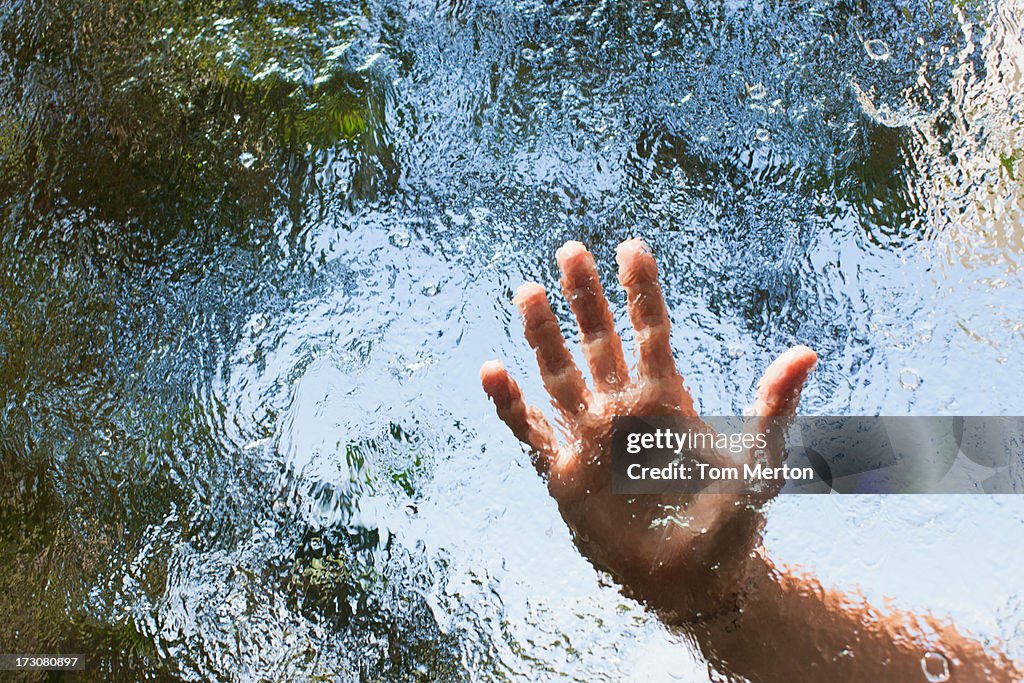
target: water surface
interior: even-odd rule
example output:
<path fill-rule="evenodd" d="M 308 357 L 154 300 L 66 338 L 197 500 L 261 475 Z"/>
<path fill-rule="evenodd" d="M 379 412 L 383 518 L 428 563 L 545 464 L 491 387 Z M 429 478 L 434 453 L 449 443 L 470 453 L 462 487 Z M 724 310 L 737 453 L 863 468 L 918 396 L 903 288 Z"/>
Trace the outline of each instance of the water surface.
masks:
<path fill-rule="evenodd" d="M 525 278 L 554 285 L 554 249 L 569 238 L 593 249 L 629 343 L 611 256 L 618 241 L 639 234 L 652 245 L 662 269 L 680 368 L 704 412 L 733 414 L 749 402 L 755 382 L 775 354 L 797 341 L 817 348 L 822 361 L 804 397 L 804 411 L 822 414 L 1021 414 L 1024 221 L 1024 5 L 1017 1 L 532 3 L 153 2 L 27 0 L 0 5 L 0 534 L 0 640 L 6 651 L 76 651 L 93 656 L 91 677 L 245 680 L 703 680 L 709 674 L 688 643 L 607 585 L 578 554 L 544 488 L 478 388 L 477 369 L 488 358 L 503 357 L 535 402 L 544 395 L 508 299 Z M 782 499 L 769 514 L 768 547 L 782 561 L 805 564 L 830 582 L 950 615 L 965 629 L 1001 639 L 1024 658 L 1024 504 L 1015 497 L 832 497 Z"/>

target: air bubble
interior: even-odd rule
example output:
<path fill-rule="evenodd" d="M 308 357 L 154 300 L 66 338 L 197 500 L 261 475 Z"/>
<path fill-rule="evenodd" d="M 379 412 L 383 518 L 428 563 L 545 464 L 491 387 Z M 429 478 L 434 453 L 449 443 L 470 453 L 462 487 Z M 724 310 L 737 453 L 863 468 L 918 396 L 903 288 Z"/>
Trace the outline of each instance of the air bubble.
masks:
<path fill-rule="evenodd" d="M 911 368 L 904 368 L 899 375 L 899 381 L 902 388 L 909 391 L 916 390 L 923 381 L 917 371 Z"/>
<path fill-rule="evenodd" d="M 755 132 L 754 136 L 756 140 L 760 142 L 764 142 L 768 141 L 771 137 L 771 132 L 764 128 L 758 128 Z"/>
<path fill-rule="evenodd" d="M 950 680 L 950 672 L 949 663 L 946 657 L 940 653 L 936 652 L 926 652 L 921 660 L 921 667 L 927 681 L 931 683 L 942 683 Z"/>
<path fill-rule="evenodd" d="M 403 248 L 408 247 L 411 242 L 411 238 L 408 232 L 402 231 L 398 231 L 390 234 L 389 240 L 392 245 L 396 247 Z"/>
<path fill-rule="evenodd" d="M 249 169 L 253 166 L 257 158 L 252 154 L 248 152 L 243 152 L 238 159 L 240 163 L 244 168 Z"/>
<path fill-rule="evenodd" d="M 871 39 L 864 42 L 864 46 L 868 55 L 872 60 L 879 61 L 885 61 L 889 59 L 891 52 L 889 45 L 885 41 L 878 39 Z"/>
<path fill-rule="evenodd" d="M 746 351 L 742 345 L 736 344 L 730 344 L 727 348 L 727 353 L 730 358 L 737 359 L 742 357 L 745 355 Z"/>
<path fill-rule="evenodd" d="M 763 100 L 767 95 L 767 90 L 764 85 L 760 83 L 752 84 L 747 84 L 747 95 L 750 100 Z"/>

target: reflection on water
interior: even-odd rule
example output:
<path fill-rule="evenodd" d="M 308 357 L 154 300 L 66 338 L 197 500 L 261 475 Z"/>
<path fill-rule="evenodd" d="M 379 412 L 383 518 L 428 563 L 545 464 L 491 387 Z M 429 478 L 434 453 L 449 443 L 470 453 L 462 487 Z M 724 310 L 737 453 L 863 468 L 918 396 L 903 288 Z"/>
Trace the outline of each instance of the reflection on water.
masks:
<path fill-rule="evenodd" d="M 683 642 L 605 585 L 579 557 L 523 455 L 493 416 L 477 385 L 478 364 L 491 357 L 519 359 L 524 390 L 541 394 L 509 307 L 510 290 L 525 278 L 553 282 L 553 248 L 580 238 L 598 255 L 607 284 L 614 244 L 637 233 L 652 243 L 663 266 L 678 356 L 700 403 L 711 414 L 739 411 L 772 354 L 796 340 L 819 350 L 822 363 L 804 403 L 808 412 L 883 414 L 1020 413 L 1021 256 L 1024 249 L 1024 6 L 1017 2 L 679 2 L 635 7 L 611 4 L 29 1 L 0 6 L 0 650 L 90 652 L 96 678 L 619 679 L 705 676 L 703 666 Z M 987 568 L 991 591 L 938 607 L 1022 650 L 1024 591 L 1005 547 L 1024 512 L 1015 499 L 991 508 L 938 501 L 928 511 L 949 532 L 922 537 L 923 557 L 956 554 L 964 518 L 1016 520 L 1007 535 L 971 533 L 980 552 L 1002 561 Z M 822 534 L 816 546 L 796 520 L 818 517 L 823 499 L 785 501 L 769 539 L 782 559 L 819 558 L 821 572 L 843 573 L 843 550 Z M 886 558 L 923 503 L 888 502 L 897 507 L 875 536 L 862 539 L 857 575 L 842 578 L 883 588 Z M 960 594 L 937 565 L 920 600 Z M 857 502 L 837 525 L 863 521 L 869 503 Z"/>

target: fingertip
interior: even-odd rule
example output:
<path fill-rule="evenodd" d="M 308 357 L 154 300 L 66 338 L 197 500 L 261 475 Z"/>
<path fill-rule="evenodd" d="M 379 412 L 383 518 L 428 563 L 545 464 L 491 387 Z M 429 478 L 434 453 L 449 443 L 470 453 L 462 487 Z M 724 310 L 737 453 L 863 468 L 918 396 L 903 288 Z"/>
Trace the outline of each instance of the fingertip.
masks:
<path fill-rule="evenodd" d="M 573 260 L 581 257 L 589 253 L 584 244 L 578 241 L 571 240 L 564 243 L 563 246 L 556 250 L 556 260 L 560 267 Z"/>
<path fill-rule="evenodd" d="M 775 362 L 788 368 L 790 372 L 807 374 L 814 369 L 818 360 L 818 356 L 816 352 L 808 346 L 802 345 L 797 345 L 784 352 Z"/>
<path fill-rule="evenodd" d="M 563 289 L 570 289 L 591 286 L 593 281 L 596 277 L 596 264 L 592 255 L 581 242 L 569 241 L 556 252 L 556 259 L 561 272 Z"/>
<path fill-rule="evenodd" d="M 620 263 L 622 258 L 635 254 L 650 253 L 650 249 L 644 240 L 638 237 L 634 237 L 621 242 L 616 248 L 616 256 Z"/>
<path fill-rule="evenodd" d="M 818 357 L 815 351 L 806 346 L 800 345 L 791 348 L 782 354 L 768 367 L 759 383 L 757 394 L 760 414 L 785 414 L 794 411 L 801 392 L 809 374 L 815 367 Z"/>
<path fill-rule="evenodd" d="M 483 364 L 480 370 L 480 380 L 485 393 L 494 401 L 497 406 L 502 407 L 511 404 L 518 392 L 517 386 L 509 375 L 501 362 L 496 360 L 492 360 Z"/>
<path fill-rule="evenodd" d="M 622 242 L 616 249 L 616 261 L 619 267 L 619 280 L 625 287 L 640 281 L 651 281 L 657 279 L 657 266 L 650 249 L 646 243 L 638 237 Z"/>
<path fill-rule="evenodd" d="M 546 289 L 541 285 L 535 282 L 526 282 L 518 287 L 512 299 L 514 305 L 522 311 L 532 305 L 546 300 Z"/>
<path fill-rule="evenodd" d="M 507 373 L 502 362 L 498 360 L 488 360 L 481 366 L 479 375 L 482 383 L 486 389 L 490 385 L 498 378 Z"/>

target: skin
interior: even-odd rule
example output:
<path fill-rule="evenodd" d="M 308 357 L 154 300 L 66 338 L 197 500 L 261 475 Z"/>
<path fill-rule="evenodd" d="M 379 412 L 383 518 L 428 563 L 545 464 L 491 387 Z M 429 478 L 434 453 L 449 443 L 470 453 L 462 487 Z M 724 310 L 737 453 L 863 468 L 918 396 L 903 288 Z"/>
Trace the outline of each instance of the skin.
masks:
<path fill-rule="evenodd" d="M 480 372 L 483 387 L 511 432 L 530 449 L 535 463 L 582 553 L 598 568 L 613 575 L 625 593 L 651 607 L 667 624 L 684 626 L 716 669 L 754 681 L 923 681 L 947 668 L 952 681 L 1018 681 L 1023 673 L 1007 657 L 958 632 L 952 625 L 933 617 L 871 607 L 859 597 L 824 589 L 814 578 L 771 562 L 760 543 L 764 508 L 775 493 L 755 497 L 723 494 L 621 496 L 611 492 L 610 443 L 614 415 L 698 415 L 675 364 L 670 345 L 670 324 L 653 256 L 641 240 L 633 239 L 618 246 L 619 281 L 627 293 L 628 314 L 635 331 L 637 363 L 631 373 L 591 254 L 578 242 L 567 242 L 557 253 L 562 289 L 578 322 L 583 352 L 594 382 L 588 387 L 569 350 L 541 284 L 522 284 L 513 300 L 523 317 L 526 339 L 535 351 L 543 383 L 558 414 L 563 434 L 560 440 L 538 407 L 527 405 L 520 389 L 498 360 L 485 363 Z M 761 378 L 750 414 L 759 421 L 795 415 L 802 389 L 818 358 L 813 350 L 798 345 L 779 356 Z"/>

